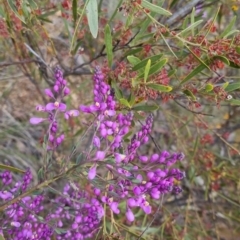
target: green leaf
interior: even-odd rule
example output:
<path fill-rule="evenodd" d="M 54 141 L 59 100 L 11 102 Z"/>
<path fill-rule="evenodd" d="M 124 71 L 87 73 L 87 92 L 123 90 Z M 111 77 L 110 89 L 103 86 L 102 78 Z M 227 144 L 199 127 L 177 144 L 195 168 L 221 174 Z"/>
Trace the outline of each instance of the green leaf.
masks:
<path fill-rule="evenodd" d="M 182 35 L 191 30 L 192 30 L 197 26 L 203 22 L 203 20 L 198 20 L 200 21 L 195 22 L 185 29 L 176 35 Z"/>
<path fill-rule="evenodd" d="M 235 63 L 231 61 L 228 61 L 231 63 L 229 65 L 230 67 L 239 69 L 240 67 L 240 66 Z"/>
<path fill-rule="evenodd" d="M 162 92 L 168 92 L 172 91 L 172 87 L 170 86 L 163 85 L 152 83 L 147 83 L 146 87 L 147 86 L 149 88 Z"/>
<path fill-rule="evenodd" d="M 141 5 L 145 8 L 148 9 L 153 12 L 157 13 L 161 15 L 170 16 L 172 15 L 172 13 L 166 10 L 165 9 L 151 3 L 145 0 L 142 0 L 142 1 Z"/>
<path fill-rule="evenodd" d="M 122 98 L 118 101 L 121 103 L 121 104 L 129 108 L 131 108 L 131 105 L 130 104 L 126 99 Z"/>
<path fill-rule="evenodd" d="M 229 60 L 225 57 L 223 56 L 217 56 L 219 55 L 215 56 L 211 59 L 217 59 L 221 61 L 229 66 L 230 64 Z"/>
<path fill-rule="evenodd" d="M 90 30 L 91 34 L 92 34 L 93 38 L 96 38 L 98 33 L 98 5 L 97 0 L 89 0 L 89 1 L 86 7 L 86 13 Z"/>
<path fill-rule="evenodd" d="M 155 105 L 150 105 L 143 104 L 135 106 L 132 108 L 132 110 L 137 111 L 141 111 L 145 112 L 154 111 L 158 109 L 159 107 L 160 106 L 153 104 Z"/>
<path fill-rule="evenodd" d="M 156 61 L 160 59 L 163 55 L 164 54 L 158 54 L 160 55 L 155 55 L 151 57 L 149 57 L 141 61 L 137 64 L 134 66 L 132 70 L 135 71 L 136 71 L 144 67 L 144 65 L 145 67 L 149 59 L 151 60 L 151 64 L 155 63 Z"/>
<path fill-rule="evenodd" d="M 0 169 L 8 170 L 12 172 L 24 173 L 26 172 L 22 170 L 14 167 L 3 164 L 0 164 Z"/>
<path fill-rule="evenodd" d="M 163 59 L 158 62 L 151 67 L 149 71 L 149 75 L 147 76 L 149 76 L 160 71 L 167 62 L 169 60 L 165 58 L 166 59 Z M 145 75 L 142 74 L 138 77 L 141 78 Z"/>
<path fill-rule="evenodd" d="M 72 12 L 74 23 L 76 22 L 77 18 L 77 0 L 73 0 L 72 5 Z"/>
<path fill-rule="evenodd" d="M 231 31 L 223 38 L 226 38 L 231 35 L 236 33 L 240 33 L 238 32 L 240 31 L 235 29 Z"/>
<path fill-rule="evenodd" d="M 229 82 L 225 82 L 222 86 L 223 89 L 225 90 L 229 84 Z"/>
<path fill-rule="evenodd" d="M 139 48 L 132 49 L 128 51 L 124 54 L 125 57 L 131 55 L 135 54 L 142 51 L 142 47 L 137 47 Z"/>
<path fill-rule="evenodd" d="M 117 82 L 112 81 L 111 84 L 111 85 L 113 88 L 115 92 L 115 96 L 116 96 L 118 100 L 124 97 L 123 96 L 123 95 L 121 91 L 118 87 L 116 83 Z"/>
<path fill-rule="evenodd" d="M 15 14 L 22 22 L 26 23 L 23 17 L 19 14 L 15 5 L 14 4 L 15 1 L 11 0 L 7 0 L 8 4 L 11 9 Z"/>
<path fill-rule="evenodd" d="M 133 78 L 131 80 L 132 87 L 135 88 L 141 81 L 139 79 Z"/>
<path fill-rule="evenodd" d="M 234 25 L 236 21 L 236 16 L 234 16 L 230 22 L 225 28 L 223 32 L 220 34 L 220 38 L 226 38 L 224 37 L 228 36 L 229 33 Z"/>
<path fill-rule="evenodd" d="M 182 84 L 187 82 L 193 78 L 194 76 L 203 71 L 206 67 L 204 64 L 201 64 L 199 65 L 190 73 L 181 81 L 180 85 L 182 85 Z"/>
<path fill-rule="evenodd" d="M 148 27 L 152 22 L 152 19 L 150 18 L 146 18 L 143 22 L 139 23 L 141 24 L 140 26 L 140 30 L 135 39 L 133 40 L 136 40 L 140 38 L 145 34 Z M 152 18 L 153 17 L 155 16 L 155 13 L 152 13 L 150 14 Z"/>
<path fill-rule="evenodd" d="M 136 57 L 131 55 L 132 56 L 128 56 L 127 58 L 130 63 L 134 66 L 135 66 L 142 61 L 140 59 Z"/>
<path fill-rule="evenodd" d="M 238 45 L 235 49 L 238 54 L 240 54 L 240 47 Z"/>
<path fill-rule="evenodd" d="M 208 84 L 206 85 L 204 90 L 207 92 L 209 92 L 213 90 L 214 86 L 212 84 Z"/>
<path fill-rule="evenodd" d="M 166 59 L 163 59 L 155 64 L 150 68 L 149 75 L 151 75 L 160 71 L 163 67 L 168 61 L 168 59 L 164 58 Z"/>
<path fill-rule="evenodd" d="M 188 89 L 185 89 L 183 92 L 184 94 L 188 96 L 194 101 L 196 100 L 196 98 L 194 94 L 192 93 L 193 92 Z"/>
<path fill-rule="evenodd" d="M 168 72 L 168 77 L 170 77 L 176 73 L 177 71 L 177 69 L 173 69 Z"/>
<path fill-rule="evenodd" d="M 30 8 L 36 10 L 34 9 L 38 9 L 38 5 L 36 4 L 34 0 L 28 0 L 28 1 Z"/>
<path fill-rule="evenodd" d="M 151 59 L 149 59 L 146 65 L 144 73 L 144 83 L 146 83 L 148 76 L 151 64 Z"/>
<path fill-rule="evenodd" d="M 112 38 L 110 26 L 107 24 L 105 27 L 104 33 L 105 33 L 104 37 L 105 41 L 107 56 L 108 60 L 108 64 L 111 69 L 113 58 L 112 43 Z"/>
<path fill-rule="evenodd" d="M 233 99 L 229 101 L 231 105 L 236 105 L 240 106 L 240 100 L 236 99 Z"/>
<path fill-rule="evenodd" d="M 195 8 L 194 6 L 191 14 L 191 24 L 194 24 L 195 20 Z M 192 30 L 192 36 L 194 36 L 195 35 L 194 28 Z"/>
<path fill-rule="evenodd" d="M 135 97 L 134 93 L 131 92 L 128 98 L 128 101 L 131 107 L 134 105 L 135 101 Z"/>
<path fill-rule="evenodd" d="M 240 88 L 240 83 L 232 83 L 234 84 L 229 84 L 225 89 L 226 92 L 231 92 Z"/>

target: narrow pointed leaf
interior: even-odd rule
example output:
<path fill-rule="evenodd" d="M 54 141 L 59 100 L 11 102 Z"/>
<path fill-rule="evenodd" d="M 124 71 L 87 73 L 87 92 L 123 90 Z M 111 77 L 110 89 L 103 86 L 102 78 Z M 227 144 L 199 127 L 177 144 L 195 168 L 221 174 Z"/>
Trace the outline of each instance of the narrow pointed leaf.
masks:
<path fill-rule="evenodd" d="M 195 22 L 185 29 L 179 33 L 178 34 L 178 35 L 182 35 L 191 30 L 196 28 L 197 26 L 203 22 L 203 20 L 198 20 L 200 21 Z"/>
<path fill-rule="evenodd" d="M 195 8 L 194 6 L 191 14 L 191 25 L 194 24 L 195 20 Z M 194 28 L 191 29 L 192 33 L 192 36 L 196 35 L 195 34 L 194 32 Z"/>
<path fill-rule="evenodd" d="M 184 94 L 188 96 L 194 101 L 196 100 L 196 98 L 192 92 L 193 91 L 191 91 L 188 89 L 187 89 L 183 91 Z"/>
<path fill-rule="evenodd" d="M 134 66 L 141 62 L 142 61 L 138 58 L 134 56 L 128 56 L 127 58 L 130 63 Z"/>
<path fill-rule="evenodd" d="M 240 88 L 240 83 L 232 83 L 234 84 L 229 84 L 225 89 L 226 92 L 231 92 Z"/>
<path fill-rule="evenodd" d="M 229 101 L 231 105 L 236 105 L 240 106 L 240 100 L 236 99 L 233 99 Z"/>
<path fill-rule="evenodd" d="M 97 0 L 89 0 L 89 1 L 86 7 L 86 13 L 88 21 L 88 26 L 89 24 L 90 31 L 93 37 L 96 38 L 98 33 L 98 5 Z"/>
<path fill-rule="evenodd" d="M 225 28 L 223 32 L 220 34 L 220 38 L 225 38 L 229 33 L 232 29 L 236 21 L 236 16 L 234 16 L 230 22 Z"/>
<path fill-rule="evenodd" d="M 128 101 L 131 107 L 134 105 L 135 101 L 135 96 L 131 91 L 131 93 L 128 98 Z"/>
<path fill-rule="evenodd" d="M 155 55 L 151 57 L 149 57 L 143 60 L 134 66 L 132 70 L 135 71 L 139 70 L 140 69 L 145 67 L 149 59 L 151 59 L 151 64 L 154 64 L 157 60 L 161 60 L 159 59 L 164 55 L 162 54 L 158 54 L 160 55 Z"/>
<path fill-rule="evenodd" d="M 217 59 L 221 61 L 229 66 L 230 64 L 229 60 L 225 57 L 223 56 L 215 56 L 211 59 Z"/>
<path fill-rule="evenodd" d="M 149 88 L 162 92 L 168 92 L 172 91 L 172 87 L 170 86 L 163 85 L 152 83 L 148 83 L 146 86 Z"/>
<path fill-rule="evenodd" d="M 122 97 L 119 101 L 121 104 L 129 108 L 131 108 L 131 106 L 127 100 L 123 98 Z"/>
<path fill-rule="evenodd" d="M 117 82 L 112 81 L 111 84 L 111 85 L 113 88 L 115 92 L 115 97 L 116 95 L 117 99 L 119 99 L 123 98 L 123 95 L 121 91 L 118 87 L 116 83 Z"/>
<path fill-rule="evenodd" d="M 12 0 L 7 0 L 8 4 L 11 9 L 15 14 L 22 22 L 26 23 L 23 17 L 24 16 L 21 16 L 18 12 L 16 7 L 14 3 L 16 2 Z"/>
<path fill-rule="evenodd" d="M 164 59 L 160 60 L 160 61 L 156 63 L 150 68 L 148 76 L 149 76 L 160 71 L 166 63 L 167 63 L 168 59 Z M 139 77 L 139 78 L 143 78 L 144 76 L 142 73 Z"/>
<path fill-rule="evenodd" d="M 12 172 L 24 173 L 25 171 L 22 170 L 18 168 L 10 166 L 4 164 L 0 164 L 0 169 L 7 170 L 8 170 Z"/>
<path fill-rule="evenodd" d="M 172 13 L 166 10 L 165 9 L 151 3 L 146 0 L 142 0 L 142 1 L 141 5 L 145 8 L 151 11 L 152 12 L 158 13 L 158 14 L 167 16 L 171 16 L 172 14 Z"/>
<path fill-rule="evenodd" d="M 144 73 L 144 83 L 146 83 L 148 76 L 151 64 L 151 59 L 149 59 L 146 65 Z"/>
<path fill-rule="evenodd" d="M 72 11 L 74 23 L 76 22 L 77 18 L 77 0 L 73 0 L 72 5 Z"/>
<path fill-rule="evenodd" d="M 238 65 L 235 63 L 231 61 L 228 61 L 231 63 L 229 65 L 230 67 L 239 69 L 240 67 L 240 65 Z"/>
<path fill-rule="evenodd" d="M 180 85 L 182 85 L 182 84 L 187 82 L 193 78 L 194 76 L 203 71 L 206 67 L 204 64 L 201 64 L 199 65 L 190 73 L 181 81 Z"/>
<path fill-rule="evenodd" d="M 137 111 L 142 111 L 146 112 L 153 111 L 157 110 L 159 107 L 160 106 L 153 104 L 155 105 L 151 105 L 141 104 L 142 105 L 134 106 L 132 109 L 132 110 Z"/>
<path fill-rule="evenodd" d="M 110 67 L 112 66 L 113 57 L 112 44 L 112 38 L 110 26 L 107 24 L 105 27 L 105 32 L 104 30 L 105 36 L 104 34 L 105 42 L 106 49 L 107 55 L 109 68 Z"/>

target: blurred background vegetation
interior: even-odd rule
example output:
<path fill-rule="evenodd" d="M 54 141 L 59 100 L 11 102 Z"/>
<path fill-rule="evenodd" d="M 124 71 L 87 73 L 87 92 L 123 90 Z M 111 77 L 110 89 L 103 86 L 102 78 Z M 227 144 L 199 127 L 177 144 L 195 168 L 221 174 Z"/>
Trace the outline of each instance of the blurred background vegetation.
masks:
<path fill-rule="evenodd" d="M 104 30 L 105 24 L 109 23 L 114 30 L 113 44 L 126 37 L 126 41 L 120 45 L 113 46 L 114 64 L 122 61 L 128 64 L 127 56 L 131 54 L 129 50 L 139 47 L 143 49 L 146 44 L 155 44 L 148 38 L 143 38 L 130 44 L 127 43 L 141 27 L 143 16 L 134 15 L 130 23 L 126 21 L 127 12 L 128 1 L 119 1 L 99 0 L 99 28 L 98 37 L 94 39 L 89 30 L 85 14 L 78 26 L 77 23 L 84 5 L 84 1 L 26 0 L 0 0 L 0 125 L 0 163 L 9 165 L 22 169 L 30 167 L 37 182 L 37 172 L 41 166 L 43 153 L 42 144 L 46 128 L 42 126 L 30 126 L 29 118 L 35 114 L 35 106 L 47 102 L 42 90 L 53 83 L 52 70 L 56 66 L 61 66 L 73 92 L 67 100 L 67 104 L 76 110 L 80 104 L 90 104 L 92 97 L 92 71 L 95 65 L 105 66 L 107 61 L 105 49 Z M 179 196 L 164 196 L 163 207 L 157 212 L 151 227 L 147 228 L 144 239 L 225 240 L 240 240 L 240 180 L 239 176 L 240 168 L 240 126 L 239 119 L 240 109 L 238 105 L 224 100 L 219 102 L 200 96 L 192 96 L 192 90 L 202 79 L 218 77 L 201 73 L 186 89 L 192 89 L 190 93 L 178 95 L 164 103 L 162 95 L 154 101 L 158 108 L 154 113 L 155 120 L 152 136 L 162 149 L 168 149 L 172 151 L 182 151 L 187 156 L 180 167 L 186 171 L 186 179 L 182 182 L 184 191 Z M 240 28 L 239 11 L 240 2 L 231 0 L 222 1 L 206 0 L 195 0 L 191 1 L 183 0 L 159 1 L 151 1 L 173 13 L 172 17 L 161 17 L 157 20 L 163 25 L 177 32 L 183 29 L 184 20 L 190 15 L 194 6 L 197 20 L 204 19 L 199 32 L 215 15 L 218 7 L 218 14 L 214 23 L 217 29 L 210 39 L 216 40 L 236 15 L 236 20 L 231 28 L 236 30 Z M 127 223 L 119 216 L 117 217 L 122 236 L 112 234 L 108 239 L 135 239 L 148 225 L 153 216 L 143 216 L 139 215 L 133 226 Z M 82 113 L 79 119 L 63 123 L 63 129 L 67 134 L 64 147 L 53 156 L 57 159 L 68 152 L 72 143 L 84 130 L 88 120 Z M 220 74 L 231 83 L 239 83 L 239 69 L 227 67 L 220 70 Z M 173 78 L 187 73 L 182 70 L 178 68 L 179 74 L 170 79 L 173 86 L 178 80 Z M 150 154 L 155 150 L 152 142 L 143 151 Z M 239 97 L 239 89 L 235 89 L 230 93 L 236 101 Z M 170 55 L 168 47 L 165 45 L 157 51 Z M 183 66 L 187 61 L 187 55 L 180 59 Z M 197 101 L 201 105 L 200 110 L 194 105 Z M 128 29 L 132 30 L 130 37 L 126 34 Z M 172 47 L 180 45 L 170 41 Z M 169 57 L 169 63 L 174 62 L 173 58 Z M 159 208 L 157 202 L 153 212 Z M 74 7 L 73 3 L 77 3 L 77 11 Z M 151 56 L 157 53 L 153 51 Z"/>

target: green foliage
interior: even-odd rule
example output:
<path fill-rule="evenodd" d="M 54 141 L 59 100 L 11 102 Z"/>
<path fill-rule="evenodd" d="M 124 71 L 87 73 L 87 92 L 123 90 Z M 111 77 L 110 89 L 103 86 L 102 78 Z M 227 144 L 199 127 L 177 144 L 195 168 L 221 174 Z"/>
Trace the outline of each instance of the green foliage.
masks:
<path fill-rule="evenodd" d="M 51 1 L 24 0 L 18 7 L 18 1 L 8 0 L 0 6 L 1 24 L 0 43 L 1 91 L 0 98 L 2 109 L 0 119 L 0 156 L 4 163 L 0 164 L 0 170 L 8 170 L 17 175 L 24 173 L 23 169 L 28 166 L 35 170 L 35 179 L 56 181 L 53 176 L 61 171 L 61 181 L 72 180 L 87 188 L 86 176 L 90 163 L 84 168 L 78 168 L 69 175 L 68 170 L 72 167 L 86 163 L 87 149 L 92 123 L 95 116 L 86 117 L 82 114 L 77 120 L 70 119 L 63 124 L 66 135 L 66 140 L 63 148 L 50 155 L 43 154 L 42 145 L 46 148 L 47 136 L 45 127 L 33 128 L 28 125 L 28 117 L 34 113 L 33 103 L 45 105 L 46 97 L 42 93 L 42 89 L 51 86 L 54 66 L 58 65 L 63 69 L 74 94 L 65 102 L 74 109 L 78 109 L 80 104 L 90 104 L 92 95 L 92 75 L 94 67 L 98 65 L 103 69 L 106 82 L 110 84 L 117 102 L 117 113 L 134 112 L 132 124 L 138 126 L 149 113 L 154 113 L 154 129 L 151 139 L 141 154 L 152 153 L 153 146 L 160 146 L 158 150 L 171 149 L 183 151 L 187 158 L 178 166 L 186 172 L 186 181 L 175 183 L 184 185 L 184 190 L 177 198 L 166 195 L 161 199 L 151 202 L 153 215 L 145 215 L 142 211 L 134 212 L 137 220 L 131 225 L 125 221 L 125 205 L 120 206 L 122 213 L 118 215 L 106 212 L 103 225 L 95 239 L 124 239 L 128 240 L 134 238 L 151 239 L 228 239 L 221 227 L 231 231 L 233 240 L 239 236 L 239 224 L 240 220 L 239 201 L 236 194 L 239 189 L 239 113 L 240 99 L 239 95 L 240 41 L 238 26 L 239 15 L 230 8 L 236 3 L 232 1 L 221 1 L 221 8 L 216 1 L 206 0 L 201 6 L 192 4 L 196 1 L 169 0 L 115 1 L 88 0 L 84 1 L 68 0 L 51 5 Z M 103 179 L 92 183 L 100 186 L 105 181 L 110 185 L 112 180 L 110 175 L 108 179 Z M 130 142 L 133 133 L 129 132 L 124 138 L 123 144 Z M 206 213 L 206 209 L 216 213 L 214 218 Z M 148 225 L 156 212 L 156 217 L 150 226 Z M 44 185 L 41 190 L 51 189 Z M 64 231 L 58 227 L 55 232 Z M 108 159 L 109 164 L 116 160 Z M 51 167 L 48 172 L 44 167 Z M 159 202 L 163 203 L 158 210 Z M 5 238 L 0 234 L 0 240 Z M 52 191 L 57 195 L 59 191 Z"/>
<path fill-rule="evenodd" d="M 96 38 L 98 34 L 98 7 L 97 0 L 88 0 L 88 2 L 86 8 L 86 12 L 88 20 L 88 23 L 90 31 L 94 39 L 95 38 Z"/>

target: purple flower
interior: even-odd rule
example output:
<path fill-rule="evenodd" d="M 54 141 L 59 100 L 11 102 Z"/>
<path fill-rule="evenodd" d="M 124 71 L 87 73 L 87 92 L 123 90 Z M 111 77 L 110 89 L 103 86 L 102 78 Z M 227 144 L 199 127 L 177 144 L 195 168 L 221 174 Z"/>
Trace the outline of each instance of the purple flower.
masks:
<path fill-rule="evenodd" d="M 95 160 L 104 160 L 105 156 L 105 152 L 103 151 L 97 151 L 96 154 L 95 158 L 97 159 Z"/>
<path fill-rule="evenodd" d="M 70 110 L 66 112 L 65 112 L 64 116 L 66 117 L 64 118 L 68 120 L 70 117 L 75 117 L 79 115 L 79 111 L 77 110 Z"/>
<path fill-rule="evenodd" d="M 96 170 L 97 166 L 95 165 L 91 168 L 90 169 L 88 173 L 88 179 L 92 180 L 93 179 L 95 178 L 96 174 Z"/>
<path fill-rule="evenodd" d="M 36 125 L 46 120 L 47 119 L 35 117 L 33 117 L 30 119 L 30 123 L 34 125 Z"/>
<path fill-rule="evenodd" d="M 133 212 L 128 208 L 126 214 L 126 218 L 129 220 L 127 221 L 133 222 L 135 218 Z"/>
<path fill-rule="evenodd" d="M 66 105 L 62 103 L 60 103 L 56 101 L 57 102 L 52 103 L 48 103 L 45 108 L 48 112 L 49 111 L 58 110 L 58 109 L 63 112 L 66 110 Z"/>

